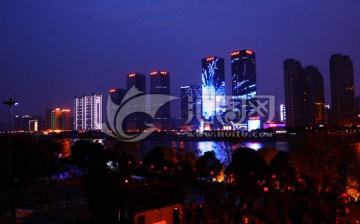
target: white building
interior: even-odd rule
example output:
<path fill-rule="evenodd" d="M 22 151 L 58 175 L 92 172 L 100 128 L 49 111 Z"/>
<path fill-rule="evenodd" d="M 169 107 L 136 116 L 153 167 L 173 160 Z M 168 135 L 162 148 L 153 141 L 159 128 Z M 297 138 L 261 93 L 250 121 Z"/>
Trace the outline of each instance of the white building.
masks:
<path fill-rule="evenodd" d="M 286 123 L 286 108 L 284 104 L 280 104 L 280 121 L 284 123 Z"/>
<path fill-rule="evenodd" d="M 81 97 L 75 96 L 74 101 L 74 129 L 77 130 L 101 130 L 102 128 L 102 95 L 100 94 L 95 94 L 95 93 L 91 95 L 84 95 Z"/>

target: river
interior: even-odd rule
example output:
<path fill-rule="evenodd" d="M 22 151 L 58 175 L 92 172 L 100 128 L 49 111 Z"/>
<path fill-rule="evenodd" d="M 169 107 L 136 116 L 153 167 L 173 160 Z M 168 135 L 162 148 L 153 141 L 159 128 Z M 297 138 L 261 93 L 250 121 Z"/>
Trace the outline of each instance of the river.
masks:
<path fill-rule="evenodd" d="M 201 155 L 208 151 L 215 151 L 218 159 L 223 160 L 221 153 L 218 152 L 221 142 L 213 141 L 158 141 L 144 140 L 134 145 L 131 153 L 135 156 L 138 161 L 143 159 L 147 152 L 158 146 L 162 147 L 179 148 L 184 149 L 184 151 L 190 151 L 194 152 L 199 151 Z M 247 147 L 256 150 L 263 148 L 275 148 L 284 151 L 288 151 L 288 142 L 243 142 L 242 144 Z"/>

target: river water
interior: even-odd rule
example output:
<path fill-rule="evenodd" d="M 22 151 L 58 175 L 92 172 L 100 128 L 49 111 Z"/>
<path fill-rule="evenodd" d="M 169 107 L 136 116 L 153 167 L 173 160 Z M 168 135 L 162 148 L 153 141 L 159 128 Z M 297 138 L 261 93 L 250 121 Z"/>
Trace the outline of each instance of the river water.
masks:
<path fill-rule="evenodd" d="M 146 154 L 148 152 L 157 146 L 161 147 L 180 148 L 185 150 L 183 151 L 191 151 L 196 153 L 198 150 L 200 153 L 200 155 L 208 151 L 215 151 L 218 159 L 223 160 L 221 153 L 218 152 L 219 147 L 220 149 L 221 142 L 213 141 L 157 141 L 145 140 L 136 144 L 133 148 L 131 153 L 135 156 L 138 161 L 142 160 Z M 288 146 L 288 142 L 243 142 L 242 145 L 255 150 L 258 150 L 262 148 L 273 148 L 284 151 L 289 151 Z"/>

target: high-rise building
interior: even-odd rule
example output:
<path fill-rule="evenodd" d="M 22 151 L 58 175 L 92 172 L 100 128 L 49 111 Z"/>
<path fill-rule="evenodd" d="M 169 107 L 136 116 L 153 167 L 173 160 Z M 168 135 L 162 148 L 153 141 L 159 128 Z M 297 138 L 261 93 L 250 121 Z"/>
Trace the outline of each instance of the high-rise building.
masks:
<path fill-rule="evenodd" d="M 35 125 L 35 121 L 33 122 L 32 127 L 33 127 L 32 131 L 35 131 L 35 127 L 37 128 L 37 132 L 39 130 L 43 130 L 45 129 L 43 115 L 32 115 L 31 118 L 32 116 L 32 120 L 36 120 L 37 121 L 37 125 Z"/>
<path fill-rule="evenodd" d="M 14 130 L 19 131 L 29 131 L 29 121 L 31 120 L 31 116 L 27 115 L 22 116 L 16 115 L 14 118 L 14 124 L 13 126 Z"/>
<path fill-rule="evenodd" d="M 355 108 L 354 85 L 354 80 L 353 65 L 352 61 L 349 56 L 338 54 L 333 54 L 330 59 L 330 74 L 332 113 L 333 125 L 338 126 L 345 126 L 354 125 L 356 121 L 355 118 Z"/>
<path fill-rule="evenodd" d="M 55 108 L 51 113 L 51 130 L 71 130 L 71 122 L 70 111 L 69 109 L 65 109 Z"/>
<path fill-rule="evenodd" d="M 284 104 L 280 104 L 280 122 L 285 123 L 286 123 L 286 108 Z"/>
<path fill-rule="evenodd" d="M 54 109 L 51 113 L 51 130 L 61 130 L 61 112 L 60 108 L 58 108 Z"/>
<path fill-rule="evenodd" d="M 234 107 L 234 111 L 237 112 L 238 118 L 238 123 L 247 123 L 249 116 L 256 116 L 254 109 L 250 104 L 250 102 L 255 106 L 255 99 L 257 91 L 256 78 L 256 67 L 255 52 L 248 50 L 242 50 L 240 51 L 236 51 L 231 53 L 231 68 L 232 96 L 234 101 L 233 105 Z"/>
<path fill-rule="evenodd" d="M 286 59 L 283 65 L 284 73 L 285 95 L 286 119 L 286 125 L 289 127 L 304 127 L 309 125 L 308 111 L 308 77 L 305 71 L 300 62 L 293 59 Z"/>
<path fill-rule="evenodd" d="M 77 130 L 101 130 L 102 128 L 102 95 L 100 94 L 95 94 L 95 93 L 91 95 L 84 95 L 80 97 L 76 96 L 75 95 L 74 102 L 74 129 Z"/>
<path fill-rule="evenodd" d="M 48 130 L 51 129 L 51 114 L 53 110 L 54 109 L 47 108 L 45 111 L 45 119 L 44 130 Z"/>
<path fill-rule="evenodd" d="M 324 84 L 323 77 L 317 68 L 313 66 L 307 66 L 305 69 L 307 75 L 308 81 L 308 100 L 309 120 L 310 124 L 314 125 L 317 124 L 323 124 L 325 121 L 325 111 L 324 88 Z"/>
<path fill-rule="evenodd" d="M 155 71 L 150 73 L 150 94 L 159 94 L 168 95 L 170 101 L 170 73 L 165 71 Z M 153 108 L 160 108 L 157 112 L 153 120 L 153 123 L 158 129 L 163 130 L 169 130 L 170 128 L 170 102 L 164 104 L 163 106 L 158 97 L 151 97 L 150 102 L 151 103 L 150 107 Z"/>
<path fill-rule="evenodd" d="M 29 124 L 28 131 L 31 132 L 37 132 L 39 129 L 39 124 L 37 119 L 31 119 L 30 121 L 29 119 Z"/>
<path fill-rule="evenodd" d="M 71 119 L 70 110 L 68 109 L 62 109 L 61 112 L 61 122 L 60 124 L 61 130 L 71 130 Z"/>
<path fill-rule="evenodd" d="M 145 124 L 145 120 L 146 116 L 145 117 L 146 102 L 145 97 L 137 97 L 132 100 L 126 105 L 129 110 L 138 112 L 132 113 L 126 118 L 126 126 L 128 131 L 133 131 L 144 130 L 147 128 Z M 136 73 L 131 73 L 127 75 L 127 88 L 128 90 L 132 88 L 133 86 L 137 90 L 141 92 L 146 93 L 146 77 L 144 74 Z"/>
<path fill-rule="evenodd" d="M 360 96 L 356 97 L 355 98 L 355 103 L 356 113 L 357 123 L 360 124 Z"/>
<path fill-rule="evenodd" d="M 324 111 L 325 109 L 325 123 L 327 124 L 331 124 L 332 120 L 332 116 L 330 104 L 325 104 L 324 109 L 325 107 Z"/>
<path fill-rule="evenodd" d="M 192 129 L 198 129 L 200 124 L 201 118 L 201 101 L 202 103 L 201 94 L 201 87 L 197 85 L 187 85 L 185 86 L 181 86 L 181 91 L 180 95 L 181 99 L 181 115 L 183 123 L 183 125 L 189 126 L 191 130 Z"/>
<path fill-rule="evenodd" d="M 257 92 L 256 81 L 256 69 L 255 52 L 248 50 L 243 50 L 239 51 L 231 52 L 231 58 L 232 90 L 232 96 L 246 97 L 246 99 L 251 99 L 255 97 Z"/>
<path fill-rule="evenodd" d="M 127 88 L 128 90 L 133 87 L 134 87 L 139 91 L 146 92 L 146 78 L 145 74 L 137 73 L 131 73 L 127 75 Z"/>
<path fill-rule="evenodd" d="M 121 102 L 127 91 L 128 90 L 122 89 L 117 88 L 115 89 L 110 89 L 109 91 L 109 95 L 113 103 L 119 105 L 121 104 Z"/>
<path fill-rule="evenodd" d="M 31 116 L 27 115 L 25 115 L 21 117 L 21 130 L 25 131 L 29 131 L 29 124 L 30 120 L 32 120 Z"/>
<path fill-rule="evenodd" d="M 123 99 L 127 91 L 126 89 L 121 89 L 117 88 L 115 89 L 110 89 L 109 92 L 109 96 L 111 100 L 115 105 L 111 106 L 107 104 L 107 107 L 105 111 L 106 115 L 106 121 L 109 125 L 110 123 L 108 122 L 117 122 L 108 120 L 109 118 L 109 116 L 115 115 L 119 107 L 119 105 L 121 105 Z M 126 130 L 126 122 L 123 122 L 121 125 L 122 130 Z M 110 125 L 114 125 L 116 124 L 112 124 Z M 119 128 L 121 127 L 117 127 L 115 128 Z"/>
<path fill-rule="evenodd" d="M 226 108 L 225 101 L 225 77 L 224 60 L 225 59 L 213 56 L 202 59 L 202 117 L 205 124 L 209 126 L 210 129 L 220 129 L 224 126 L 222 116 L 224 113 Z"/>

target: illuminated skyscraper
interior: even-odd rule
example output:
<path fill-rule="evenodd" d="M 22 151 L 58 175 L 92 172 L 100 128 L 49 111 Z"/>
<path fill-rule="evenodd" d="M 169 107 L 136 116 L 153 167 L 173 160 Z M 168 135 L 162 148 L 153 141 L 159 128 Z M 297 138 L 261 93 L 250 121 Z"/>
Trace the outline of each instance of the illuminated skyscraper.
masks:
<path fill-rule="evenodd" d="M 309 120 L 310 124 L 314 125 L 317 124 L 323 124 L 325 121 L 325 113 L 324 90 L 324 85 L 323 78 L 319 71 L 316 67 L 312 66 L 307 66 L 305 69 L 307 75 L 308 81 L 308 98 Z"/>
<path fill-rule="evenodd" d="M 145 74 L 135 73 L 131 73 L 127 75 L 127 88 L 128 90 L 134 86 L 139 91 L 146 92 L 146 78 Z"/>
<path fill-rule="evenodd" d="M 51 113 L 51 130 L 70 130 L 71 124 L 70 111 L 69 109 L 65 109 L 55 108 Z"/>
<path fill-rule="evenodd" d="M 91 95 L 84 95 L 80 97 L 75 96 L 74 101 L 74 129 L 77 130 L 101 130 L 102 128 L 102 95 L 100 94 L 95 94 L 95 93 Z"/>
<path fill-rule="evenodd" d="M 111 99 L 115 104 L 120 105 L 122 100 L 125 95 L 127 91 L 128 90 L 122 89 L 116 88 L 118 89 L 110 89 L 109 91 L 109 95 L 111 98 Z"/>
<path fill-rule="evenodd" d="M 225 80 L 224 59 L 222 58 L 212 56 L 207 58 L 202 59 L 202 117 L 205 123 L 209 125 L 211 129 L 217 129 L 222 128 L 223 124 L 222 120 L 222 116 L 225 111 Z"/>
<path fill-rule="evenodd" d="M 158 94 L 169 95 L 169 100 L 170 98 L 170 73 L 165 71 L 155 71 L 150 73 L 150 94 Z M 158 129 L 163 130 L 169 130 L 170 128 L 170 102 L 167 103 L 163 105 L 161 103 L 157 102 L 157 98 L 155 97 L 151 97 L 151 105 L 149 105 L 153 108 L 156 108 L 161 107 L 156 114 L 153 123 Z"/>
<path fill-rule="evenodd" d="M 201 87 L 196 85 L 188 85 L 184 86 L 181 86 L 181 114 L 182 120 L 184 125 L 188 126 L 192 129 L 198 129 L 200 124 L 201 116 Z"/>
<path fill-rule="evenodd" d="M 51 130 L 60 130 L 61 128 L 61 112 L 60 108 L 58 108 L 54 109 L 51 113 Z"/>
<path fill-rule="evenodd" d="M 117 122 L 115 121 L 109 121 L 108 119 L 108 115 L 114 115 L 117 111 L 127 91 L 126 89 L 121 89 L 117 88 L 115 89 L 110 89 L 109 92 L 109 96 L 107 97 L 110 97 L 112 101 L 115 105 L 111 107 L 107 107 L 105 111 L 106 111 L 106 121 L 109 125 L 109 122 Z M 121 130 L 127 130 L 126 127 L 126 122 L 123 122 L 121 128 L 123 129 Z M 117 123 L 114 123 L 110 125 L 114 125 Z M 116 127 L 116 128 L 120 128 L 120 127 Z"/>
<path fill-rule="evenodd" d="M 256 95 L 257 91 L 256 82 L 256 69 L 255 52 L 248 50 L 242 50 L 240 51 L 236 51 L 231 53 L 231 67 L 232 81 L 232 95 L 242 97 L 248 99 L 253 99 Z"/>
<path fill-rule="evenodd" d="M 31 119 L 33 120 L 29 120 L 29 124 L 28 131 L 31 132 L 37 132 L 39 129 L 38 124 L 38 120 L 36 119 Z"/>
<path fill-rule="evenodd" d="M 71 125 L 70 110 L 68 109 L 62 109 L 61 112 L 61 130 L 71 130 Z"/>
<path fill-rule="evenodd" d="M 308 78 L 305 71 L 300 62 L 293 59 L 286 59 L 283 64 L 284 72 L 285 96 L 286 118 L 286 125 L 290 127 L 304 127 L 309 125 L 308 87 Z"/>
<path fill-rule="evenodd" d="M 352 61 L 349 56 L 339 54 L 331 55 L 330 62 L 330 77 L 331 91 L 332 113 L 333 125 L 338 126 L 346 126 L 355 124 L 355 108 L 354 85 L 354 78 L 353 65 Z"/>
<path fill-rule="evenodd" d="M 126 120 L 127 130 L 130 131 L 144 130 L 147 128 L 145 124 L 145 115 L 146 101 L 144 97 L 136 97 L 136 98 L 132 100 L 126 105 L 128 109 L 136 111 L 140 111 L 139 112 L 133 113 L 128 116 L 127 116 Z M 127 90 L 131 89 L 133 87 L 137 88 L 135 89 L 144 93 L 146 92 L 146 77 L 144 74 L 136 73 L 132 73 L 127 75 Z"/>
<path fill-rule="evenodd" d="M 257 116 L 254 112 L 254 108 L 249 105 L 250 101 L 255 106 L 255 98 L 257 93 L 256 76 L 256 67 L 255 52 L 248 50 L 243 50 L 239 51 L 231 52 L 231 57 L 232 95 L 234 102 L 234 111 L 237 111 L 238 121 L 242 123 L 247 123 L 248 116 Z M 245 113 L 241 111 L 245 109 Z M 246 105 L 242 104 L 246 103 Z"/>

